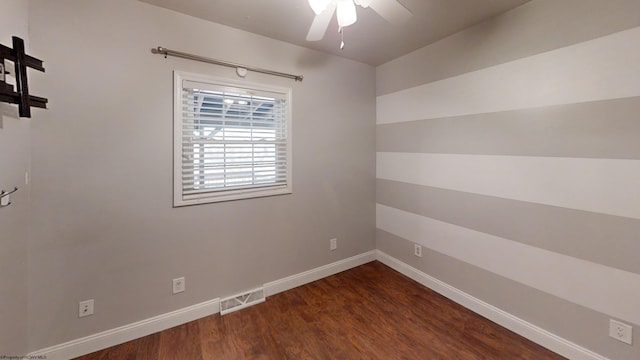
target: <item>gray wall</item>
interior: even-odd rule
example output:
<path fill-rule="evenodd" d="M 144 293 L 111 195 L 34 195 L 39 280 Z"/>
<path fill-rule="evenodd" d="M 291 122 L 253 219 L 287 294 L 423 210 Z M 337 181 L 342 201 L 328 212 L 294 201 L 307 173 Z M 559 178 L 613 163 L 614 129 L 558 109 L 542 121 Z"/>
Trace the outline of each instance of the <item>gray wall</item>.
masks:
<path fill-rule="evenodd" d="M 29 171 L 30 132 L 31 120 L 18 118 L 17 106 L 0 102 L 0 190 L 11 190 L 15 186 L 19 186 L 19 192 L 12 195 L 12 206 L 0 209 L 0 289 L 2 289 L 0 298 L 0 355 L 23 355 L 27 349 L 26 330 L 27 316 L 27 254 L 29 207 L 29 186 L 25 184 L 25 172 Z M 20 0 L 3 0 L 0 15 L 0 44 L 12 47 L 12 36 L 17 36 L 25 40 L 27 51 L 29 51 L 28 22 L 28 4 Z M 32 89 L 38 95 L 39 87 Z M 34 110 L 34 116 L 37 117 L 38 111 Z M 10 73 L 14 72 L 11 66 Z"/>
<path fill-rule="evenodd" d="M 134 0 L 32 0 L 29 9 L 32 46 L 47 63 L 47 75 L 35 85 L 50 99 L 50 108 L 32 123 L 33 214 L 29 294 L 29 331 L 32 351 L 252 288 L 256 286 L 374 249 L 375 179 L 375 68 L 154 7 Z M 178 70 L 236 78 L 234 69 L 150 54 L 151 47 L 160 46 L 220 59 L 304 75 L 304 83 L 251 73 L 246 81 L 293 87 L 293 195 L 280 196 L 172 209 L 172 70 Z M 95 316 L 77 319 L 77 301 L 95 298 Z M 186 293 L 171 296 L 171 278 L 186 276 Z M 329 252 L 329 238 L 338 237 L 338 251 Z"/>
<path fill-rule="evenodd" d="M 640 252 L 640 193 L 637 185 L 640 178 L 640 121 L 640 47 L 640 5 L 638 1 L 533 0 L 525 5 L 377 68 L 377 248 L 486 302 L 600 354 L 615 359 L 640 359 L 640 347 L 637 335 L 633 347 L 607 337 L 610 317 L 640 327 L 640 263 L 637 256 Z M 413 255 L 413 242 L 426 248 L 422 259 Z"/>
<path fill-rule="evenodd" d="M 639 157 L 637 113 L 640 109 L 637 46 L 640 4 L 634 0 L 537 0 L 375 69 L 371 67 L 153 7 L 133 0 L 32 0 L 28 2 L 13 0 L 11 10 L 0 13 L 1 43 L 9 43 L 11 34 L 23 35 L 34 55 L 45 60 L 47 74 L 32 76 L 32 88 L 50 100 L 48 111 L 35 110 L 34 120 L 17 120 L 15 107 L 0 104 L 0 187 L 22 186 L 10 208 L 0 210 L 0 285 L 4 289 L 0 309 L 1 322 L 13 325 L 0 330 L 0 354 L 19 354 L 68 341 L 226 295 L 377 248 L 495 306 L 601 354 L 616 359 L 636 359 L 639 347 L 618 343 L 606 336 L 609 317 L 638 326 L 640 294 L 637 235 L 640 231 Z M 234 78 L 234 70 L 150 54 L 150 47 L 160 46 L 305 75 L 302 83 L 250 73 L 248 81 L 293 87 L 294 155 L 294 191 L 291 195 L 172 209 L 172 70 L 181 70 Z M 96 315 L 78 320 L 77 302 L 96 298 Z M 186 276 L 187 292 L 171 296 L 172 277 Z M 423 258 L 412 256 L 414 242 L 425 246 Z M 339 237 L 339 250 L 328 252 L 328 238 Z M 24 185 L 24 174 L 32 166 L 32 189 Z"/>

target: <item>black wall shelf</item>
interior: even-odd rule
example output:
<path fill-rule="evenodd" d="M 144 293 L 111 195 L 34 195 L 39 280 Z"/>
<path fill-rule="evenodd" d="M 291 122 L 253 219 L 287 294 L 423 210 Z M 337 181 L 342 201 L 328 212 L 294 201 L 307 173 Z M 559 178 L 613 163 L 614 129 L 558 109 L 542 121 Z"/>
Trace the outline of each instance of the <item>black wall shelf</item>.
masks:
<path fill-rule="evenodd" d="M 31 118 L 31 107 L 45 108 L 48 101 L 46 98 L 30 95 L 28 85 L 27 68 L 32 68 L 44 72 L 43 61 L 25 54 L 24 42 L 20 37 L 12 37 L 13 45 L 13 49 L 1 44 L 0 45 L 0 102 L 5 102 L 14 104 L 18 104 L 20 117 Z M 5 59 L 14 63 L 16 83 L 14 92 L 14 86 L 6 83 L 6 79 L 7 69 L 5 69 Z"/>

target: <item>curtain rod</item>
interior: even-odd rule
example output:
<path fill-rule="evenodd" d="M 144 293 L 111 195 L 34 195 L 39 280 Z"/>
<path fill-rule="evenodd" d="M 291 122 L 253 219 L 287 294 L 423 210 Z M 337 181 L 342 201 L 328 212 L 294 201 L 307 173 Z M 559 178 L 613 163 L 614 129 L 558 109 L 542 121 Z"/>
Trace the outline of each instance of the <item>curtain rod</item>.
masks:
<path fill-rule="evenodd" d="M 160 54 L 166 56 L 173 56 L 198 61 L 218 65 L 240 69 L 244 69 L 255 72 L 277 76 L 293 79 L 296 81 L 303 81 L 303 75 L 296 75 L 274 71 L 265 69 L 252 67 L 240 64 L 219 60 L 209 58 L 182 52 L 172 50 L 159 46 L 150 50 L 154 54 Z"/>

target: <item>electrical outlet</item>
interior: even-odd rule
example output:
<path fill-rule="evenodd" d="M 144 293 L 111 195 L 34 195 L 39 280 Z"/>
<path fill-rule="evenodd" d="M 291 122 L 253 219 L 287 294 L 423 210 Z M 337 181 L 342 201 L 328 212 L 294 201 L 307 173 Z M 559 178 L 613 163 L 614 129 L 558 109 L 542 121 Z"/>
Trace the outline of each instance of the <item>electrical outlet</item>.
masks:
<path fill-rule="evenodd" d="M 94 314 L 94 299 L 89 299 L 91 300 L 80 301 L 79 304 L 79 310 L 78 315 L 81 319 L 81 317 L 89 316 Z"/>
<path fill-rule="evenodd" d="M 422 257 L 422 246 L 417 244 L 414 244 L 414 255 L 418 257 Z"/>
<path fill-rule="evenodd" d="M 173 279 L 173 294 L 175 294 L 186 291 L 185 290 L 185 278 L 183 277 L 179 277 L 181 278 L 177 278 Z"/>
<path fill-rule="evenodd" d="M 617 321 L 610 318 L 609 336 L 615 339 L 626 343 L 630 345 L 632 344 L 632 326 Z"/>
<path fill-rule="evenodd" d="M 337 248 L 337 238 L 332 238 L 334 239 L 330 239 L 330 251 L 336 250 Z"/>

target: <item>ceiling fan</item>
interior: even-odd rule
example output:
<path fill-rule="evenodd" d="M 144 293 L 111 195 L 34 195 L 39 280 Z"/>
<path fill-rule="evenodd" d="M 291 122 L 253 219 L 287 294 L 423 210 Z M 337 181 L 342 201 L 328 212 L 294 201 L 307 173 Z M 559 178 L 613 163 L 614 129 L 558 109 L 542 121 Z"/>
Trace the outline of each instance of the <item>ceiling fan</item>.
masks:
<path fill-rule="evenodd" d="M 397 0 L 308 0 L 309 4 L 316 15 L 307 34 L 307 41 L 320 41 L 323 37 L 335 12 L 339 27 L 338 31 L 343 35 L 343 28 L 355 23 L 357 19 L 356 10 L 356 5 L 366 8 L 370 7 L 386 20 L 393 24 L 398 25 L 403 23 L 411 17 L 412 13 Z M 344 41 L 341 41 L 340 49 L 344 49 Z"/>

